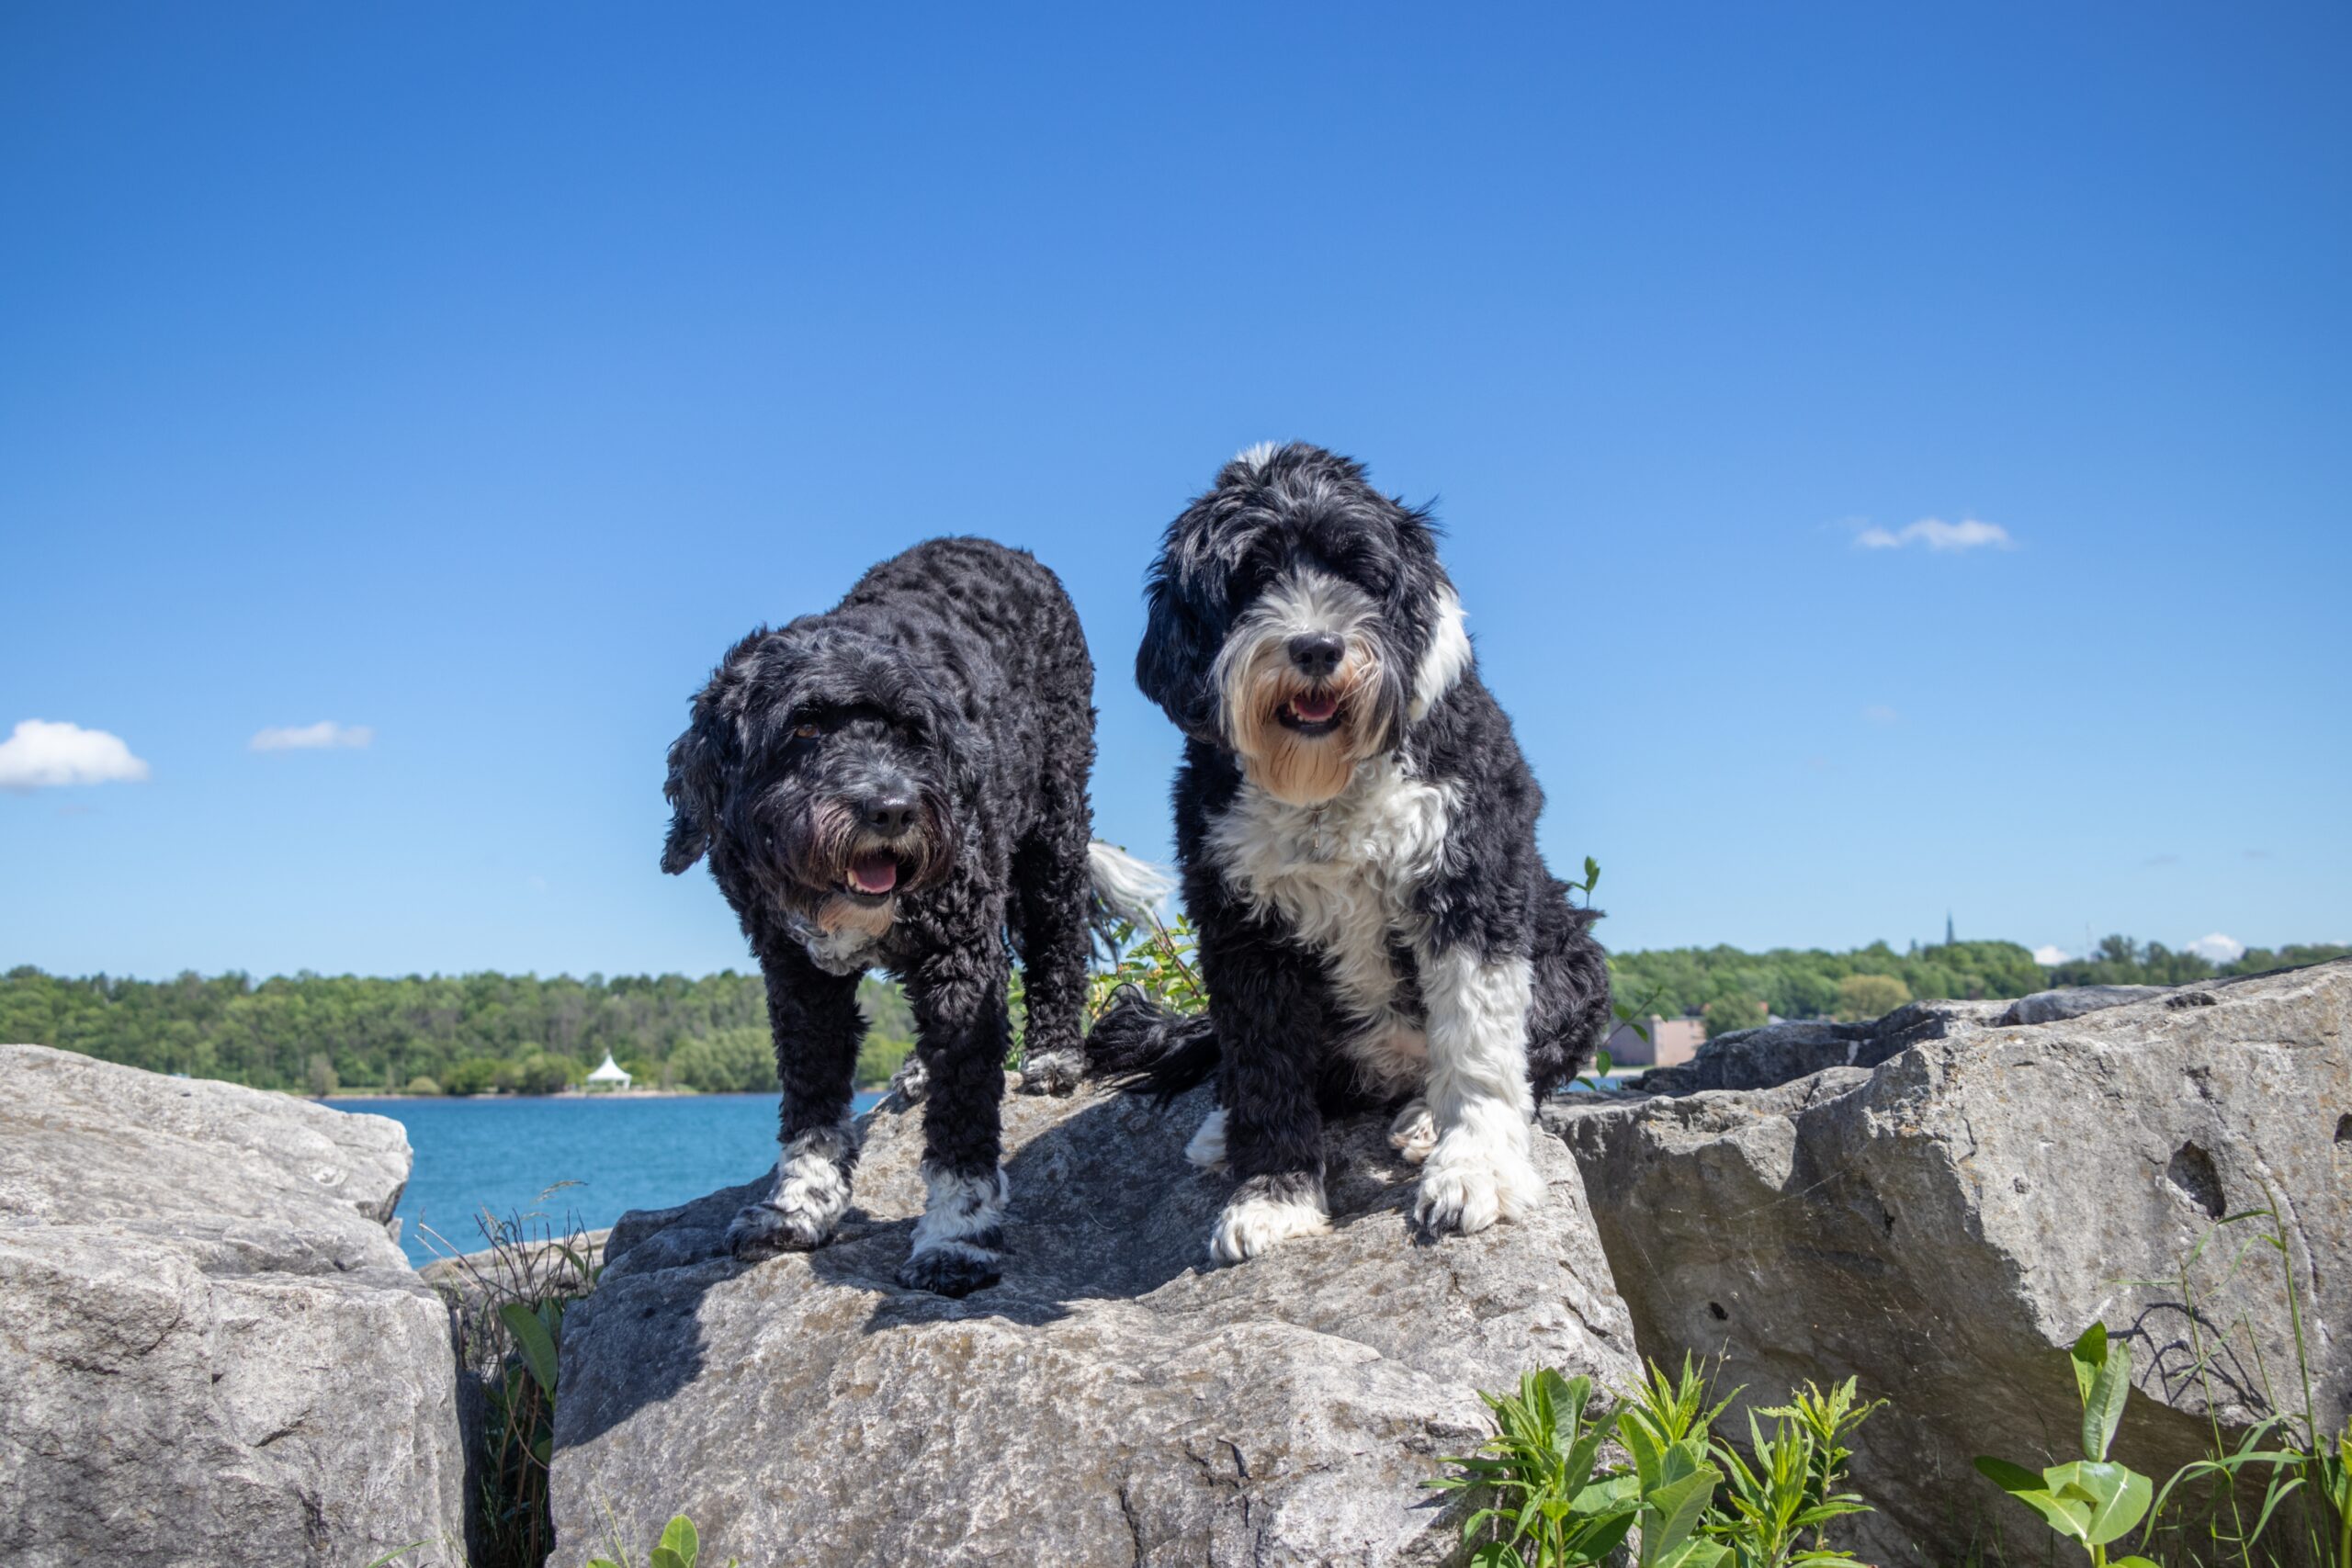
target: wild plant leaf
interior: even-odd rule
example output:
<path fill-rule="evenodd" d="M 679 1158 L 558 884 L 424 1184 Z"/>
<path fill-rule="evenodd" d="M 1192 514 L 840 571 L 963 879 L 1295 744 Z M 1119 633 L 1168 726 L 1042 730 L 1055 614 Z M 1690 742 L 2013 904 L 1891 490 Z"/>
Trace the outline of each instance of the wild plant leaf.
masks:
<path fill-rule="evenodd" d="M 2058 1533 L 2076 1541 L 2085 1541 L 2090 1506 L 2083 1500 L 2059 1497 L 2053 1472 L 2038 1476 L 2007 1461 L 1981 1455 L 1975 1461 L 1976 1468 L 2014 1498 L 2035 1511 Z"/>
<path fill-rule="evenodd" d="M 1640 1489 L 1645 1494 L 1653 1493 L 1667 1483 L 1663 1472 L 1664 1456 L 1668 1447 L 1653 1430 L 1650 1425 L 1631 1410 L 1621 1416 L 1619 1426 L 1620 1439 L 1634 1461 Z"/>
<path fill-rule="evenodd" d="M 1645 1491 L 1642 1550 L 1644 1568 L 1662 1568 L 1669 1551 L 1690 1540 L 1703 1519 L 1714 1490 L 1723 1474 L 1709 1465 L 1654 1491 Z"/>
<path fill-rule="evenodd" d="M 682 1514 L 675 1517 L 665 1526 L 657 1546 L 656 1551 L 666 1550 L 675 1554 L 680 1561 L 680 1568 L 694 1568 L 699 1551 L 698 1531 L 688 1516 Z"/>
<path fill-rule="evenodd" d="M 2163 1568 L 2159 1564 L 2147 1558 L 2136 1554 L 2120 1558 L 2112 1558 L 2109 1559 L 2109 1568 Z"/>
<path fill-rule="evenodd" d="M 2006 1492 L 2015 1493 L 2045 1489 L 2045 1482 L 2041 1475 L 2008 1461 L 1989 1456 L 1979 1456 L 1974 1461 L 1974 1467 Z"/>
<path fill-rule="evenodd" d="M 557 1345 L 537 1315 L 525 1303 L 510 1301 L 500 1303 L 498 1314 L 516 1344 L 534 1380 L 544 1393 L 551 1396 L 556 1393 L 558 1371 Z"/>
<path fill-rule="evenodd" d="M 2085 1400 L 2082 1437 L 2085 1457 L 2091 1461 L 2105 1461 L 2131 1391 L 2131 1359 L 2128 1343 L 2117 1342 L 2108 1347 L 2108 1353 L 2097 1368 Z"/>
<path fill-rule="evenodd" d="M 1517 1548 L 1510 1543 L 1495 1542 L 1480 1546 L 1473 1551 L 1468 1560 L 1471 1568 L 1528 1568 Z"/>
<path fill-rule="evenodd" d="M 2044 1473 L 2061 1503 L 2078 1498 L 2087 1505 L 2082 1540 L 2092 1546 L 2105 1545 L 2132 1531 L 2146 1515 L 2154 1491 L 2150 1479 L 2122 1465 L 2100 1461 L 2083 1461 L 2052 1468 Z"/>
<path fill-rule="evenodd" d="M 2093 1380 L 2107 1358 L 2108 1334 L 2103 1322 L 2095 1322 L 2076 1339 L 2069 1354 L 2078 1389 L 2078 1399 L 2086 1405 L 2089 1402 Z"/>
<path fill-rule="evenodd" d="M 1620 1548 L 1633 1529 L 1639 1509 L 1627 1509 L 1611 1517 L 1596 1521 L 1578 1534 L 1573 1543 L 1587 1561 L 1597 1563 L 1604 1561 Z"/>
<path fill-rule="evenodd" d="M 673 1550 L 657 1545 L 649 1552 L 648 1568 L 692 1568 L 690 1564 Z"/>
<path fill-rule="evenodd" d="M 1731 1555 L 1730 1549 L 1714 1541 L 1700 1540 L 1689 1541 L 1652 1562 L 1645 1559 L 1645 1568 L 1719 1568 Z"/>
<path fill-rule="evenodd" d="M 1579 1512 L 1595 1515 L 1619 1508 L 1639 1511 L 1640 1504 L 1638 1477 L 1628 1473 L 1617 1473 L 1587 1485 L 1576 1494 L 1574 1503 Z"/>

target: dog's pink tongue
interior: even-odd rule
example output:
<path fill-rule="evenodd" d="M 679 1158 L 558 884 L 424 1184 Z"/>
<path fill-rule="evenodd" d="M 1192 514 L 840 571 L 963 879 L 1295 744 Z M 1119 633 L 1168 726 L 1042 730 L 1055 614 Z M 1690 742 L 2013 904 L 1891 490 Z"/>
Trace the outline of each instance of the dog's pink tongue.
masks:
<path fill-rule="evenodd" d="M 1293 699 L 1293 710 L 1301 720 L 1311 723 L 1318 723 L 1329 719 L 1336 712 L 1340 704 L 1336 695 L 1323 694 L 1303 694 Z"/>
<path fill-rule="evenodd" d="M 898 874 L 898 864 L 895 857 L 886 852 L 873 852 L 854 857 L 850 866 L 850 877 L 854 886 L 860 892 L 876 895 L 890 892 L 894 888 Z"/>

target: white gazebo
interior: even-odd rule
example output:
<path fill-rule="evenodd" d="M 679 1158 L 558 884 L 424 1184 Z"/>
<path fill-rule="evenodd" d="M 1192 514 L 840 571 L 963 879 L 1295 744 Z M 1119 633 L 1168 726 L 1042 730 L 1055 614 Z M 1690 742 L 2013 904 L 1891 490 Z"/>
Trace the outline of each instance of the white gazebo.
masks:
<path fill-rule="evenodd" d="M 632 1082 L 631 1075 L 618 1066 L 608 1049 L 603 1063 L 586 1076 L 586 1085 L 591 1089 L 627 1089 Z"/>

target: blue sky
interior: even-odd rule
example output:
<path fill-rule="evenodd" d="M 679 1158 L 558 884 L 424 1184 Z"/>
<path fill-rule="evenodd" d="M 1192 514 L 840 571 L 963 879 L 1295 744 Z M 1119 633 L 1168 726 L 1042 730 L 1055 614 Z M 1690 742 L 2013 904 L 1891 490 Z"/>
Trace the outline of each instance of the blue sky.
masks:
<path fill-rule="evenodd" d="M 2069 6 L 1377 7 L 980 8 L 8 6 L 0 19 L 0 733 L 32 719 L 116 737 L 24 731 L 0 805 L 0 961 L 72 971 L 711 971 L 745 956 L 708 878 L 660 875 L 662 754 L 716 654 L 746 628 L 830 604 L 865 564 L 930 534 L 976 531 L 1034 548 L 1070 586 L 1101 666 L 1100 831 L 1162 853 L 1175 735 L 1128 679 L 1156 531 L 1241 446 L 1296 435 L 1358 454 L 1388 488 L 1438 502 L 1482 661 L 1550 795 L 1543 842 L 1558 867 L 1599 856 L 1611 944 L 1848 944 L 1962 932 L 2072 948 L 2114 929 L 2170 942 L 2352 940 L 2346 603 L 2352 556 L 2352 9 L 2143 5 Z M 254 747 L 262 731 L 325 725 L 345 744 Z M 144 777 L 34 787 L 37 766 Z"/>

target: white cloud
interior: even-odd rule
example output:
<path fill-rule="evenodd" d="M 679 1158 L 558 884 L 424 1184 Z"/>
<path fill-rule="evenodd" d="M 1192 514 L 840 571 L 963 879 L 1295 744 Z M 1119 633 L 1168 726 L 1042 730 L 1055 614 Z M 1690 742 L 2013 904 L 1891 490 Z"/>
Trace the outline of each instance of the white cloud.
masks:
<path fill-rule="evenodd" d="M 2197 953 L 2216 964 L 2233 963 L 2245 954 L 2245 945 L 2228 935 L 2216 931 L 2188 944 L 2188 951 Z"/>
<path fill-rule="evenodd" d="M 124 740 L 108 732 L 84 728 L 73 723 L 27 719 L 17 724 L 9 739 L 0 744 L 0 788 L 19 793 L 38 788 L 114 782 L 137 782 L 149 777 L 149 764 L 132 754 Z"/>
<path fill-rule="evenodd" d="M 2046 944 L 2034 950 L 2032 957 L 2038 964 L 2047 967 L 2053 966 L 2069 962 L 2072 955 L 2053 944 Z"/>
<path fill-rule="evenodd" d="M 1883 705 L 1871 705 L 1861 709 L 1861 716 L 1870 723 L 1880 725 L 1892 725 L 1899 722 L 1900 714 L 1893 707 Z"/>
<path fill-rule="evenodd" d="M 1865 527 L 1856 537 L 1856 547 L 1867 549 L 1894 549 L 1919 544 L 1935 552 L 1957 552 L 1985 547 L 2014 548 L 2014 541 L 2002 525 L 1972 519 L 1954 524 L 1934 519 L 1923 519 L 1894 531 L 1877 526 Z"/>
<path fill-rule="evenodd" d="M 250 749 L 256 751 L 345 748 L 356 749 L 368 747 L 373 739 L 373 728 L 364 726 L 344 726 L 328 720 L 307 726 L 262 728 L 249 742 Z"/>

